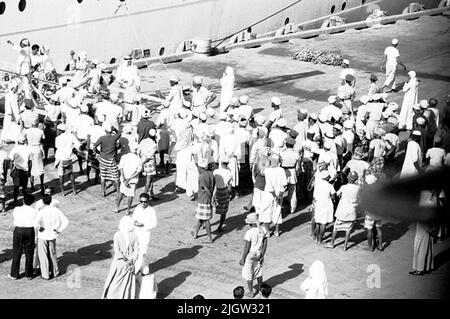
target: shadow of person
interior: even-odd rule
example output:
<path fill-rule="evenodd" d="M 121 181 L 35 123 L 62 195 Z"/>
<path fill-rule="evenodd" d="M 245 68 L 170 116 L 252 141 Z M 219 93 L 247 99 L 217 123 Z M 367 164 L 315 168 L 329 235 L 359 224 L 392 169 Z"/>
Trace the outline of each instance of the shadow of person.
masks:
<path fill-rule="evenodd" d="M 409 223 L 405 222 L 401 222 L 396 224 L 391 223 L 387 223 L 382 226 L 382 237 L 384 243 L 384 247 L 383 249 L 387 248 L 392 242 L 399 239 L 408 232 L 409 228 Z"/>
<path fill-rule="evenodd" d="M 298 206 L 297 204 L 296 212 L 292 213 L 289 212 L 289 209 L 283 209 L 282 215 L 283 219 L 283 222 L 280 229 L 285 233 L 289 232 L 295 228 L 308 222 L 311 220 L 311 214 L 310 210 L 299 213 L 297 212 L 304 210 L 304 208 L 308 206 L 305 204 L 299 204 Z M 296 215 L 295 216 L 288 219 L 287 218 L 292 215 Z"/>
<path fill-rule="evenodd" d="M 447 249 L 441 252 L 434 257 L 434 270 L 436 270 L 438 269 L 445 264 L 450 260 L 450 248 L 447 248 Z"/>
<path fill-rule="evenodd" d="M 303 265 L 304 267 L 304 265 L 300 263 L 296 263 L 289 266 L 288 268 L 291 269 L 283 273 L 274 276 L 264 281 L 272 287 L 272 289 L 276 286 L 281 284 L 291 279 L 295 278 L 304 272 Z"/>
<path fill-rule="evenodd" d="M 13 250 L 11 249 L 4 249 L 0 254 L 0 264 L 7 261 L 12 260 L 13 254 Z"/>
<path fill-rule="evenodd" d="M 79 266 L 84 266 L 88 265 L 93 262 L 99 261 L 111 258 L 112 254 L 111 251 L 113 242 L 114 241 L 110 240 L 100 244 L 96 244 L 84 247 L 79 249 L 75 252 L 64 252 L 61 257 L 58 258 L 58 263 L 60 274 L 62 275 L 66 273 L 69 265 L 75 264 Z"/>
<path fill-rule="evenodd" d="M 157 299 L 163 299 L 168 297 L 173 291 L 175 289 L 181 285 L 192 273 L 189 271 L 185 271 L 180 273 L 173 277 L 167 278 L 158 283 L 158 288 Z"/>
<path fill-rule="evenodd" d="M 151 273 L 155 273 L 160 270 L 170 267 L 184 260 L 191 259 L 198 255 L 199 251 L 203 246 L 197 245 L 192 247 L 186 248 L 177 249 L 170 252 L 167 256 L 160 259 L 149 265 Z"/>
<path fill-rule="evenodd" d="M 240 214 L 229 217 L 226 218 L 225 223 L 223 227 L 222 232 L 218 232 L 217 233 L 216 228 L 212 229 L 213 235 L 215 235 L 214 241 L 216 241 L 223 236 L 234 230 L 242 230 L 245 226 L 246 225 L 245 220 L 247 213 L 243 211 Z M 212 226 L 218 224 L 218 222 L 215 222 L 215 223 L 210 226 Z"/>

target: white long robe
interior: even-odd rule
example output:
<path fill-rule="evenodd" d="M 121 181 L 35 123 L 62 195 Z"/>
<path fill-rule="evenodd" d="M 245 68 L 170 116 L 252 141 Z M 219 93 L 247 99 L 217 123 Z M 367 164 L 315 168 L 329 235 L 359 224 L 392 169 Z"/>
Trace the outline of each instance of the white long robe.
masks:
<path fill-rule="evenodd" d="M 229 106 L 231 99 L 233 96 L 233 94 L 235 79 L 233 70 L 231 68 L 227 68 L 226 72 L 228 72 L 221 78 L 220 83 L 221 87 L 220 106 L 220 113 L 225 112 L 226 108 Z"/>
<path fill-rule="evenodd" d="M 411 80 L 404 85 L 403 90 L 405 93 L 403 101 L 399 118 L 399 127 L 407 126 L 405 128 L 412 131 L 413 123 L 413 105 L 417 103 L 418 99 L 418 82 L 416 78 L 412 78 Z"/>
<path fill-rule="evenodd" d="M 17 99 L 18 99 L 17 95 L 14 92 L 10 91 L 5 95 L 5 110 L 4 115 L 3 126 L 1 136 L 1 141 L 15 141 L 20 133 L 21 128 L 18 122 L 20 118 L 19 115 L 19 108 Z"/>
<path fill-rule="evenodd" d="M 416 175 L 418 172 L 415 166 L 414 167 L 414 162 L 419 162 L 419 164 L 421 164 L 422 156 L 422 154 L 420 146 L 417 142 L 410 140 L 407 145 L 406 152 L 403 164 L 400 175 L 401 178 L 412 176 Z"/>

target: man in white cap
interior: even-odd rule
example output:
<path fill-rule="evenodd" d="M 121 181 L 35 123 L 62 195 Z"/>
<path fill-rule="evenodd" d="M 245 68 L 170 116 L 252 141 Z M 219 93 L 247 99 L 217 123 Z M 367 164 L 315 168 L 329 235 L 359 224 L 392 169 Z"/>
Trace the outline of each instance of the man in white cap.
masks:
<path fill-rule="evenodd" d="M 266 126 L 268 130 L 270 130 L 273 124 L 277 122 L 282 116 L 281 104 L 281 100 L 277 97 L 272 97 L 271 101 L 271 105 L 273 109 L 273 110 L 269 116 L 268 122 L 267 122 Z"/>
<path fill-rule="evenodd" d="M 171 87 L 170 91 L 168 95 L 165 99 L 167 104 L 168 104 L 169 109 L 174 113 L 172 114 L 177 114 L 182 107 L 183 105 L 183 92 L 179 77 L 173 74 L 170 78 L 169 82 Z"/>
<path fill-rule="evenodd" d="M 61 85 L 61 86 L 55 93 L 55 94 L 51 96 L 51 100 L 59 102 L 62 105 L 72 98 L 75 97 L 76 91 L 73 87 L 68 86 L 68 81 L 69 81 L 67 77 L 62 77 L 58 80 Z"/>
<path fill-rule="evenodd" d="M 206 110 L 209 104 L 213 102 L 216 98 L 217 97 L 215 93 L 210 92 L 207 88 L 203 86 L 203 80 L 201 77 L 197 76 L 193 78 L 192 99 L 192 108 L 193 110 L 197 108 L 201 112 L 206 112 Z"/>
<path fill-rule="evenodd" d="M 89 129 L 87 133 L 86 138 L 87 156 L 86 154 L 87 162 L 86 173 L 88 183 L 90 180 L 90 174 L 92 167 L 95 172 L 95 177 L 94 182 L 96 183 L 100 182 L 98 180 L 100 173 L 99 154 L 96 151 L 94 147 L 95 144 L 100 137 L 106 134 L 104 128 L 100 125 L 94 123 Z"/>
<path fill-rule="evenodd" d="M 233 121 L 238 121 L 240 112 L 239 108 L 240 106 L 239 98 L 235 97 L 232 97 L 228 106 L 224 111 Z"/>
<path fill-rule="evenodd" d="M 149 130 L 149 136 L 143 139 L 139 143 L 138 150 L 138 154 L 141 159 L 143 167 L 143 175 L 146 176 L 146 181 L 144 189 L 144 193 L 148 193 L 150 190 L 150 196 L 152 200 L 158 200 L 159 198 L 154 195 L 153 188 L 153 179 L 156 174 L 155 154 L 157 150 L 157 145 L 155 141 L 156 135 L 156 130 L 153 128 Z"/>
<path fill-rule="evenodd" d="M 18 193 L 19 195 L 19 189 L 22 188 L 22 193 L 24 197 L 27 193 L 27 192 L 29 164 L 31 160 L 32 156 L 31 149 L 25 144 L 26 140 L 25 136 L 19 135 L 16 140 L 16 144 L 11 150 L 8 156 L 9 160 L 11 160 L 11 166 L 15 168 L 13 168 L 10 174 L 13 180 L 14 187 L 14 191 L 13 195 L 14 199 L 14 203 L 17 203 Z"/>
<path fill-rule="evenodd" d="M 245 117 L 248 121 L 252 122 L 253 118 L 254 115 L 252 106 L 248 105 L 249 99 L 250 98 L 246 95 L 242 95 L 239 99 L 240 106 L 239 109 L 239 117 Z"/>
<path fill-rule="evenodd" d="M 123 198 L 123 196 L 127 197 L 127 215 L 129 215 L 134 196 L 135 194 L 136 186 L 139 180 L 139 174 L 142 169 L 142 165 L 141 158 L 136 154 L 137 148 L 137 144 L 130 144 L 129 146 L 130 152 L 122 156 L 119 163 L 118 168 L 120 172 L 120 189 L 118 193 L 117 202 L 117 207 L 114 213 L 118 213 L 120 208 L 120 204 Z"/>
<path fill-rule="evenodd" d="M 279 118 L 275 124 L 274 128 L 270 130 L 269 136 L 268 136 L 271 144 L 272 152 L 279 155 L 284 145 L 284 143 L 288 135 L 286 131 L 287 122 L 285 118 Z"/>
<path fill-rule="evenodd" d="M 2 143 L 11 142 L 16 140 L 19 134 L 21 129 L 20 127 L 21 121 L 19 113 L 18 96 L 19 86 L 21 82 L 20 78 L 13 78 L 8 84 L 9 91 L 5 94 L 4 105 L 4 112 L 3 127 L 1 135 L 1 139 Z"/>
<path fill-rule="evenodd" d="M 80 174 L 83 174 L 82 165 L 83 158 L 87 158 L 87 136 L 90 129 L 94 124 L 94 120 L 87 114 L 89 110 L 88 106 L 84 103 L 80 105 L 80 114 L 76 118 L 74 122 L 74 133 L 80 143 L 80 151 L 77 155 L 79 165 L 80 169 Z"/>
<path fill-rule="evenodd" d="M 339 98 L 343 103 L 351 112 L 352 115 L 354 111 L 353 108 L 352 103 L 355 97 L 355 90 L 352 85 L 353 81 L 354 83 L 355 77 L 350 74 L 347 74 L 345 78 L 345 83 L 338 88 L 337 95 Z"/>
<path fill-rule="evenodd" d="M 346 80 L 346 75 L 349 74 L 353 76 L 354 80 L 352 84 L 352 87 L 355 87 L 356 81 L 355 73 L 354 69 L 353 69 L 349 67 L 349 63 L 350 63 L 348 59 L 344 59 L 342 62 L 342 67 L 343 69 L 340 74 L 341 84 L 342 85 L 344 85 Z"/>
<path fill-rule="evenodd" d="M 136 65 L 133 64 L 131 55 L 126 55 L 124 59 L 123 63 L 119 66 L 116 72 L 116 80 L 119 85 L 120 86 L 124 101 L 130 103 L 134 103 L 136 96 L 140 90 L 141 84 L 141 80 Z"/>
<path fill-rule="evenodd" d="M 118 151 L 118 142 L 121 136 L 120 134 L 112 134 L 113 126 L 109 123 L 105 121 L 102 125 L 106 135 L 101 136 L 94 144 L 93 148 L 97 151 L 100 146 L 99 152 L 100 154 L 99 158 L 101 181 L 101 188 L 103 196 L 106 197 L 106 180 L 112 181 L 115 185 L 116 190 L 119 194 L 119 171 L 117 165 L 116 158 Z"/>
<path fill-rule="evenodd" d="M 56 137 L 55 144 L 56 149 L 55 156 L 55 166 L 57 169 L 61 191 L 62 195 L 65 196 L 64 187 L 64 175 L 69 174 L 71 182 L 74 196 L 76 194 L 75 179 L 73 173 L 73 160 L 76 159 L 72 149 L 79 149 L 80 144 L 77 138 L 70 132 L 66 128 L 65 124 L 60 124 L 57 126 L 58 134 L 60 134 Z"/>
<path fill-rule="evenodd" d="M 339 121 L 342 117 L 342 113 L 341 109 L 337 106 L 338 104 L 337 96 L 333 95 L 328 98 L 328 105 L 323 108 L 322 109 L 320 113 L 320 114 L 324 114 L 331 123 L 335 123 Z"/>
<path fill-rule="evenodd" d="M 406 152 L 402 168 L 400 174 L 400 178 L 403 178 L 413 176 L 419 173 L 422 169 L 422 151 L 420 146 L 421 138 L 421 131 L 415 130 L 411 133 L 411 137 L 408 143 L 406 148 Z"/>
<path fill-rule="evenodd" d="M 386 75 L 386 79 L 384 85 L 382 89 L 388 88 L 388 92 L 392 91 L 395 87 L 395 80 L 396 76 L 395 72 L 396 72 L 397 65 L 401 65 L 406 72 L 406 67 L 400 59 L 400 55 L 399 51 L 397 47 L 399 42 L 398 39 L 392 39 L 392 46 L 387 47 L 384 52 L 384 57 L 380 68 L 382 72 L 385 66 Z"/>

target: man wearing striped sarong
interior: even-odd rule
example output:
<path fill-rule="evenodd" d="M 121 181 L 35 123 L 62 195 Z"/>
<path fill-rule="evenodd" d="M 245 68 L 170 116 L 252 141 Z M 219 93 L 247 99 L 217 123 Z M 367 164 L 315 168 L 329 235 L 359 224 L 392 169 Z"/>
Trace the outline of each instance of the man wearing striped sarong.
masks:
<path fill-rule="evenodd" d="M 208 243 L 212 243 L 211 228 L 210 221 L 212 217 L 212 195 L 214 188 L 214 176 L 212 172 L 207 170 L 208 163 L 207 159 L 200 159 L 198 163 L 199 171 L 199 182 L 198 187 L 197 200 L 196 217 L 198 221 L 194 229 L 191 233 L 194 238 L 197 238 L 200 227 L 205 224 L 207 233 L 209 238 Z"/>
<path fill-rule="evenodd" d="M 106 197 L 105 189 L 106 190 L 105 184 L 107 180 L 114 182 L 117 192 L 119 192 L 119 172 L 117 163 L 115 159 L 118 151 L 120 134 L 112 134 L 112 127 L 110 123 L 104 122 L 102 126 L 105 131 L 105 135 L 101 136 L 94 145 L 94 149 L 100 148 L 100 154 L 99 160 L 100 166 L 101 188 L 104 197 Z"/>
<path fill-rule="evenodd" d="M 216 213 L 220 215 L 220 221 L 216 232 L 222 232 L 222 228 L 225 221 L 228 210 L 229 204 L 230 199 L 229 199 L 231 191 L 232 174 L 228 166 L 228 158 L 222 158 L 220 167 L 213 171 L 214 178 L 215 182 L 215 186 L 213 196 L 213 208 Z"/>

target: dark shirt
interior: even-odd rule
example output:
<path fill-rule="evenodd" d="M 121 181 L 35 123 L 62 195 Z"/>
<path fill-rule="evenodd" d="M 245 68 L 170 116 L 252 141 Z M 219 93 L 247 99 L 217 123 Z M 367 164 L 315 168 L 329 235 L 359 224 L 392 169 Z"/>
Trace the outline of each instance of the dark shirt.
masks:
<path fill-rule="evenodd" d="M 213 173 L 210 171 L 201 171 L 199 177 L 199 184 L 197 196 L 197 202 L 201 204 L 210 204 L 214 187 L 215 182 Z"/>
<path fill-rule="evenodd" d="M 118 141 L 120 150 L 120 152 L 116 157 L 116 161 L 119 163 L 122 156 L 130 152 L 129 142 L 127 138 L 123 137 L 120 137 Z"/>
<path fill-rule="evenodd" d="M 145 118 L 144 118 L 142 119 L 141 119 L 137 126 L 138 139 L 138 143 L 140 143 L 143 139 L 148 138 L 150 137 L 149 132 L 152 129 L 156 129 L 156 124 L 152 121 Z"/>
<path fill-rule="evenodd" d="M 116 135 L 105 135 L 100 137 L 94 145 L 94 149 L 96 149 L 99 145 L 100 147 L 100 157 L 104 158 L 105 159 L 115 159 L 117 154 L 118 148 L 117 142 L 121 136 L 122 135 L 118 134 Z"/>

